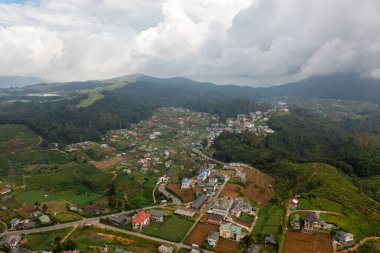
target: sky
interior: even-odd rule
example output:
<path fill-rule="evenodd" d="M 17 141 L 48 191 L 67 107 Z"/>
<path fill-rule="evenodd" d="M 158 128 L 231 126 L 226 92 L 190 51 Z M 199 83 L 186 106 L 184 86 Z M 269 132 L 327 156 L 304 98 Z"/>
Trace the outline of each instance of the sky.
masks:
<path fill-rule="evenodd" d="M 39 0 L 25 1 L 0 0 L 0 75 L 32 76 L 54 81 L 64 81 L 105 79 L 123 75 L 139 73 L 161 77 L 182 76 L 202 81 L 260 86 L 268 86 L 303 79 L 311 76 L 353 72 L 365 77 L 380 78 L 380 0 L 190 0 Z"/>

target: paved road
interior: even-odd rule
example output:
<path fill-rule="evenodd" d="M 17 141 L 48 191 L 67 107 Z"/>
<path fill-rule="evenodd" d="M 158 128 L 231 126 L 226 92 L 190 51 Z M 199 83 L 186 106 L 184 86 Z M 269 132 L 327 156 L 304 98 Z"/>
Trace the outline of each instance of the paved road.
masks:
<path fill-rule="evenodd" d="M 217 193 L 214 197 L 209 199 L 206 204 L 204 204 L 202 208 L 200 210 L 199 216 L 195 221 L 192 226 L 188 231 L 183 241 L 185 240 L 195 227 L 209 208 L 210 205 L 215 201 L 216 201 L 223 189 L 228 182 L 228 180 L 227 178 L 223 184 L 222 184 Z"/>
<path fill-rule="evenodd" d="M 166 190 L 166 184 L 160 184 L 159 187 L 159 191 L 166 197 L 170 199 L 172 199 L 173 203 L 173 204 L 178 205 L 180 205 L 182 203 L 180 199 L 179 199 L 175 196 Z"/>
<path fill-rule="evenodd" d="M 57 224 L 50 226 L 42 227 L 33 229 L 25 230 L 8 231 L 0 234 L 0 237 L 3 237 L 7 235 L 15 235 L 28 234 L 37 233 L 55 230 L 67 228 L 80 225 L 80 224 L 90 222 L 96 223 L 98 222 L 100 218 L 106 218 L 115 215 L 126 214 L 130 214 L 136 211 L 137 210 L 131 210 L 129 211 L 125 211 L 117 213 L 96 217 L 91 218 L 87 218 L 77 221 L 61 224 Z M 161 205 L 158 205 L 149 207 L 142 208 L 146 210 L 156 208 L 160 208 L 163 206 Z"/>
<path fill-rule="evenodd" d="M 227 164 L 223 162 L 213 158 L 203 153 L 199 150 L 195 148 L 191 151 L 195 153 L 207 160 L 213 162 L 223 165 Z"/>

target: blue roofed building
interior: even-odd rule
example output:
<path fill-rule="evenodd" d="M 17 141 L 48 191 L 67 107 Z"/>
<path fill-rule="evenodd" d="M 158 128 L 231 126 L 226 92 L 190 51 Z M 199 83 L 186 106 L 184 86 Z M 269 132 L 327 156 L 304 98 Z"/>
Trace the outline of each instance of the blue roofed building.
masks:
<path fill-rule="evenodd" d="M 190 179 L 188 178 L 183 178 L 181 184 L 181 189 L 189 189 L 190 187 Z"/>

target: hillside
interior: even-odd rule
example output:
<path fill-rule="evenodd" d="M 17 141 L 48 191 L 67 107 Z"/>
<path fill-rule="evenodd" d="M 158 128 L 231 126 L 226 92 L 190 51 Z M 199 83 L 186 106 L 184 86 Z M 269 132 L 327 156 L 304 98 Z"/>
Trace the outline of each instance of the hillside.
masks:
<path fill-rule="evenodd" d="M 331 222 L 335 222 L 345 230 L 354 233 L 358 238 L 362 238 L 366 236 L 380 233 L 380 203 L 375 201 L 362 193 L 351 181 L 350 178 L 340 172 L 335 168 L 326 164 L 320 163 L 312 163 L 298 164 L 287 162 L 284 162 L 271 165 L 267 172 L 276 178 L 276 190 L 279 195 L 285 198 L 294 194 L 302 194 L 303 198 L 314 200 L 313 202 L 319 202 L 315 200 L 324 200 L 331 206 L 340 206 L 339 211 L 341 210 L 346 217 L 343 219 L 331 220 Z M 307 208 L 316 209 L 312 205 Z"/>

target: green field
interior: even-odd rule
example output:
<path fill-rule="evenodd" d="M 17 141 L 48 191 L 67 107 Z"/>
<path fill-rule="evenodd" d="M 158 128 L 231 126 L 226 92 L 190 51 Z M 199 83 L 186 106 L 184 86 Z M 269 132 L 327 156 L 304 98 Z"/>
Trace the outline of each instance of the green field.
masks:
<path fill-rule="evenodd" d="M 156 223 L 154 222 L 150 224 L 147 228 L 143 229 L 142 233 L 148 235 L 168 240 L 175 242 L 179 242 L 183 240 L 187 232 L 190 228 L 194 222 L 187 220 L 178 217 L 174 215 L 170 217 L 164 222 L 162 223 Z"/>
<path fill-rule="evenodd" d="M 310 198 L 301 198 L 298 206 L 300 210 L 301 209 L 316 210 L 321 210 L 339 212 L 343 212 L 344 209 L 342 205 L 333 201 L 323 198 L 314 198 L 308 197 Z"/>
<path fill-rule="evenodd" d="M 142 207 L 154 205 L 152 194 L 152 192 L 156 184 L 157 175 L 151 174 L 144 175 L 137 173 L 133 173 L 128 175 L 122 175 L 116 178 L 115 182 L 116 192 L 117 197 L 124 198 L 124 194 L 127 198 L 128 202 L 130 206 L 139 208 Z"/>
<path fill-rule="evenodd" d="M 59 213 L 54 216 L 52 216 L 56 219 L 61 223 L 65 223 L 74 221 L 81 220 L 82 218 L 81 216 L 75 213 L 69 212 L 62 212 L 60 213 Z"/>
<path fill-rule="evenodd" d="M 91 105 L 97 101 L 103 98 L 104 96 L 103 94 L 96 92 L 92 92 L 90 93 L 89 93 L 87 98 L 80 101 L 78 105 L 76 106 L 79 108 L 83 108 L 87 107 Z"/>
<path fill-rule="evenodd" d="M 20 200 L 28 204 L 32 205 L 36 202 L 43 203 L 43 202 L 60 200 L 64 200 L 77 204 L 84 204 L 94 200 L 102 196 L 101 194 L 93 193 L 89 193 L 86 195 L 78 195 L 68 191 L 66 192 L 58 192 L 36 191 L 27 191 L 25 192 L 19 192 L 15 194 L 15 197 Z M 44 197 L 45 194 L 49 195 L 47 196 L 49 197 Z"/>
<path fill-rule="evenodd" d="M 14 176 L 24 170 L 26 165 L 35 164 L 45 164 L 56 163 L 60 164 L 69 162 L 74 158 L 69 154 L 68 154 L 54 150 L 45 149 L 41 147 L 43 140 L 30 129 L 22 125 L 11 125 L 0 125 L 0 169 L 0 176 L 8 176 L 11 174 Z"/>
<path fill-rule="evenodd" d="M 337 224 L 339 227 L 345 231 L 350 232 L 354 234 L 357 240 L 362 238 L 369 234 L 375 234 L 380 232 L 380 215 L 376 215 L 368 219 L 364 217 L 360 214 L 353 212 L 346 216 L 341 216 L 329 214 L 321 214 L 319 218 L 328 222 Z M 376 225 L 377 229 L 370 228 Z"/>
<path fill-rule="evenodd" d="M 107 244 L 110 252 L 117 248 L 122 248 L 134 252 L 138 252 L 155 253 L 160 245 L 160 243 L 127 234 L 109 230 L 102 229 L 94 227 L 89 228 L 76 230 L 69 238 L 69 240 L 73 240 L 78 245 L 77 249 L 81 251 L 88 251 L 88 247 L 98 247 L 102 245 Z"/>
<path fill-rule="evenodd" d="M 177 252 L 178 253 L 188 253 L 191 251 L 189 250 L 184 248 L 180 248 Z"/>
<path fill-rule="evenodd" d="M 272 206 L 265 207 L 259 210 L 259 217 L 253 231 L 253 236 L 274 234 L 275 236 L 280 233 L 281 233 L 281 229 L 283 221 L 284 215 L 284 210 L 280 206 L 274 205 L 270 205 Z"/>
<path fill-rule="evenodd" d="M 61 239 L 62 238 L 72 230 L 72 228 L 64 228 L 66 229 L 57 230 L 35 234 L 25 235 L 25 238 L 29 241 L 25 244 L 29 249 L 36 250 L 47 250 L 51 249 L 53 241 L 58 235 Z"/>

